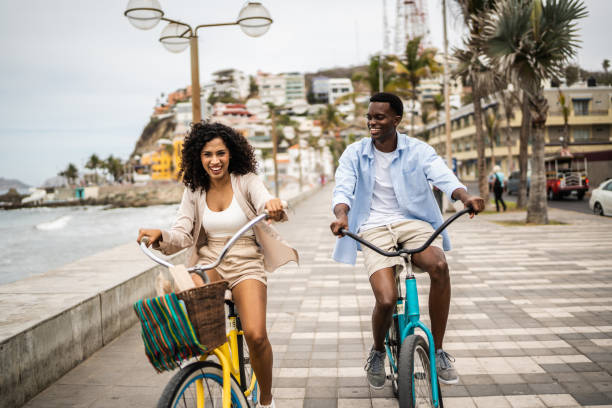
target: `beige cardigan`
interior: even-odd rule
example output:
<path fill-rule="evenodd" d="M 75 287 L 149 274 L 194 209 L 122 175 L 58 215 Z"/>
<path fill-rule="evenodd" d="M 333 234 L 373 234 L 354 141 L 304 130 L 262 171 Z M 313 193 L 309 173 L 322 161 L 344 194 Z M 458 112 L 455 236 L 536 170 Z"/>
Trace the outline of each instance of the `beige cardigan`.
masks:
<path fill-rule="evenodd" d="M 201 188 L 192 191 L 187 187 L 184 192 L 176 220 L 171 229 L 162 231 L 162 241 L 154 247 L 167 255 L 175 253 L 182 249 L 190 247 L 187 267 L 195 265 L 199 259 L 198 250 L 207 243 L 207 235 L 202 226 L 202 219 L 206 202 L 206 191 Z M 266 202 L 273 198 L 257 175 L 252 172 L 245 175 L 230 175 L 233 192 L 238 204 L 249 221 L 264 212 Z M 256 224 L 253 228 L 257 242 L 261 246 L 264 257 L 264 269 L 270 272 L 291 261 L 298 262 L 299 258 L 297 251 L 284 242 L 276 230 L 270 225 L 262 221 Z"/>

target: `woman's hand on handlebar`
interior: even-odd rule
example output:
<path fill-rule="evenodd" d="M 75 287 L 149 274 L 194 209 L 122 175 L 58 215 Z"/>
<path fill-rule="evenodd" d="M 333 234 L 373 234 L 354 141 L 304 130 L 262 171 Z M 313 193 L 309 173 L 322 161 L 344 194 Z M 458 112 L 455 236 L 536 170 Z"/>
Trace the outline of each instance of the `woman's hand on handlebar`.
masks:
<path fill-rule="evenodd" d="M 161 241 L 162 237 L 162 231 L 158 229 L 139 229 L 139 234 L 137 240 L 139 245 L 145 236 L 148 239 L 145 243 L 148 248 L 155 243 Z"/>
<path fill-rule="evenodd" d="M 265 210 L 267 211 L 269 219 L 276 221 L 282 221 L 283 217 L 284 209 L 282 200 L 278 198 L 274 198 L 265 203 Z"/>

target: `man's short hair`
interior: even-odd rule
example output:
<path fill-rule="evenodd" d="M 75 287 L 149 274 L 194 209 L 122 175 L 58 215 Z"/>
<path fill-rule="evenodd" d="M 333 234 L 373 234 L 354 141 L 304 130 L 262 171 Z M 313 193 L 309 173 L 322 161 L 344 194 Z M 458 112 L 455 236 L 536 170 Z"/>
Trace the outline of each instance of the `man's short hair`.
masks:
<path fill-rule="evenodd" d="M 370 97 L 370 102 L 384 102 L 389 103 L 390 107 L 398 116 L 403 117 L 403 104 L 400 98 L 396 95 L 391 93 L 385 92 L 381 92 L 375 94 Z"/>

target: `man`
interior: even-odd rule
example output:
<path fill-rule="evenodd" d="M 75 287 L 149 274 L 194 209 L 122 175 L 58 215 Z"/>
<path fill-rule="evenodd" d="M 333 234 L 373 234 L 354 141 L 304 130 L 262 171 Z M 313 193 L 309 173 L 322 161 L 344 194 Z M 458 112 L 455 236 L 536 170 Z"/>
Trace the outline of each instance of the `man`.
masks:
<path fill-rule="evenodd" d="M 470 206 L 476 214 L 484 208 L 484 200 L 471 196 L 430 145 L 399 133 L 395 130 L 403 116 L 403 104 L 397 96 L 389 93 L 377 93 L 371 97 L 367 117 L 367 123 L 371 138 L 365 138 L 350 145 L 341 156 L 335 176 L 336 184 L 333 194 L 333 209 L 336 219 L 330 226 L 333 233 L 339 237 L 341 228 L 359 232 L 360 236 L 385 250 L 390 250 L 397 245 L 408 248 L 420 247 L 443 220 L 430 186 L 430 182 L 455 200 L 461 200 L 465 206 Z M 383 389 L 386 377 L 384 366 L 384 338 L 392 320 L 392 316 L 398 294 L 394 275 L 400 270 L 403 259 L 384 257 L 367 248 L 363 248 L 365 264 L 376 301 L 372 316 L 372 326 L 374 342 L 366 364 L 368 382 L 372 388 Z M 449 312 L 451 289 L 448 268 L 443 250 L 451 250 L 448 235 L 444 232 L 442 246 L 439 237 L 427 250 L 412 256 L 412 263 L 429 274 L 431 282 L 429 300 L 429 312 L 436 351 L 436 362 L 440 382 L 447 384 L 458 383 L 458 376 L 451 362 L 451 357 L 441 349 Z M 336 261 L 355 264 L 358 243 L 349 238 L 342 238 L 337 241 L 333 256 Z"/>

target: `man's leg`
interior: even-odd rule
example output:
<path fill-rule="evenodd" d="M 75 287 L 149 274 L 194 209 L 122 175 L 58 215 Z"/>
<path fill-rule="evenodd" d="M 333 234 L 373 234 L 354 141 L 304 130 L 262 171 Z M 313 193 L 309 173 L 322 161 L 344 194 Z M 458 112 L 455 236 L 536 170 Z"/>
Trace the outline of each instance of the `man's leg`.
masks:
<path fill-rule="evenodd" d="M 448 267 L 444 253 L 440 248 L 431 246 L 424 251 L 412 256 L 413 262 L 419 267 L 428 273 L 430 277 L 429 310 L 432 332 L 436 349 L 442 348 L 443 340 L 449 313 L 451 294 L 451 287 Z"/>
<path fill-rule="evenodd" d="M 370 278 L 371 286 L 376 300 L 374 309 L 372 315 L 372 327 L 374 342 L 374 349 L 378 351 L 384 351 L 384 340 L 391 323 L 393 312 L 398 296 L 394 273 L 396 267 L 388 267 L 377 271 L 372 274 Z"/>
<path fill-rule="evenodd" d="M 381 389 L 384 387 L 386 376 L 384 365 L 385 355 L 384 342 L 385 336 L 391 324 L 393 311 L 398 297 L 394 274 L 395 267 L 385 267 L 374 272 L 370 277 L 370 281 L 375 297 L 375 306 L 372 315 L 372 327 L 374 342 L 365 366 L 368 382 L 371 387 L 375 389 Z"/>
<path fill-rule="evenodd" d="M 446 384 L 454 384 L 458 383 L 458 376 L 456 371 L 451 362 L 455 360 L 442 350 L 443 341 L 449 314 L 451 290 L 449 271 L 444 253 L 439 247 L 431 247 L 418 254 L 413 255 L 413 260 L 416 265 L 429 273 L 430 278 L 429 313 L 431 321 L 431 326 L 436 354 L 436 364 L 439 381 Z"/>

